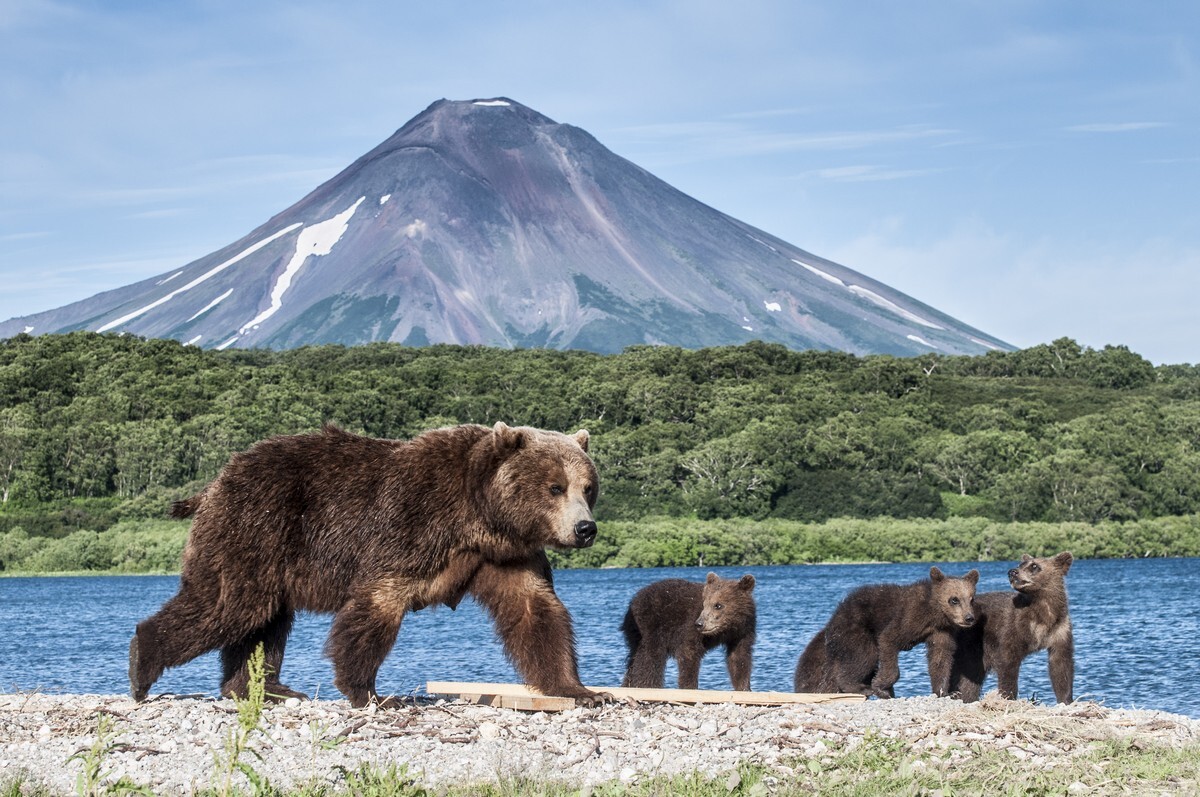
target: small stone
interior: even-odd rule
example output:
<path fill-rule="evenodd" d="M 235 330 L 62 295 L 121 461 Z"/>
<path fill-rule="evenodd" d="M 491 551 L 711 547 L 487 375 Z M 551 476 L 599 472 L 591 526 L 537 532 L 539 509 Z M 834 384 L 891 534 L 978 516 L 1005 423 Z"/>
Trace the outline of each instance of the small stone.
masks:
<path fill-rule="evenodd" d="M 623 783 L 632 783 L 637 777 L 637 771 L 632 767 L 624 767 L 619 774 L 619 780 Z"/>
<path fill-rule="evenodd" d="M 479 735 L 481 739 L 491 740 L 499 738 L 502 734 L 503 730 L 499 724 L 490 721 L 481 723 L 478 728 Z"/>
<path fill-rule="evenodd" d="M 296 697 L 288 697 L 284 702 L 284 706 L 290 709 L 294 709 L 299 707 L 301 703 L 300 699 Z"/>

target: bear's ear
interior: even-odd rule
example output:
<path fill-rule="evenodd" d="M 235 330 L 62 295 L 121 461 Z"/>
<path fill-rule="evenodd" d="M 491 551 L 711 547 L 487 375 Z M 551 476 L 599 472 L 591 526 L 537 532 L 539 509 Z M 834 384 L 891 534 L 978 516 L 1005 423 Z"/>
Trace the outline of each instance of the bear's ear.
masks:
<path fill-rule="evenodd" d="M 753 590 L 756 582 L 754 576 L 750 574 L 745 574 L 740 579 L 738 583 L 739 588 L 748 592 Z"/>
<path fill-rule="evenodd" d="M 508 454 L 518 450 L 524 446 L 525 440 L 525 434 L 521 429 L 511 427 L 499 420 L 493 427 L 494 439 L 494 450 L 499 454 Z"/>
<path fill-rule="evenodd" d="M 979 571 L 975 569 L 972 569 L 962 578 L 974 585 L 978 583 L 979 577 Z"/>
<path fill-rule="evenodd" d="M 1058 567 L 1062 570 L 1064 574 L 1068 571 L 1073 561 L 1072 553 L 1064 551 L 1054 557 L 1054 561 Z"/>
<path fill-rule="evenodd" d="M 589 432 L 585 429 L 580 429 L 573 437 L 576 442 L 585 453 L 588 451 L 588 446 L 590 438 Z"/>
<path fill-rule="evenodd" d="M 930 579 L 934 584 L 939 583 L 944 580 L 945 576 L 939 568 L 933 565 L 930 570 Z"/>
<path fill-rule="evenodd" d="M 1027 562 L 1032 560 L 1033 557 L 1028 554 L 1023 554 L 1021 560 L 1021 564 L 1023 564 Z"/>
<path fill-rule="evenodd" d="M 706 584 L 711 584 L 719 580 L 719 576 L 714 572 L 709 572 L 706 577 Z"/>

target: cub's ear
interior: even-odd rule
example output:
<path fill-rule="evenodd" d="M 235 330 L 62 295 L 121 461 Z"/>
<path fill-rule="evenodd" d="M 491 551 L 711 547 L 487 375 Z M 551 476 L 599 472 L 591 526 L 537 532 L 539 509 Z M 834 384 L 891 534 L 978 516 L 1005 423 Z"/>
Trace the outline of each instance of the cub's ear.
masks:
<path fill-rule="evenodd" d="M 945 577 L 942 571 L 936 566 L 932 566 L 930 570 L 930 578 L 933 583 L 939 583 L 944 580 Z"/>
<path fill-rule="evenodd" d="M 719 576 L 714 572 L 709 572 L 706 577 L 706 584 L 711 584 L 719 580 Z"/>
<path fill-rule="evenodd" d="M 522 448 L 525 443 L 525 434 L 521 429 L 508 426 L 503 421 L 499 421 L 493 426 L 494 442 L 494 450 L 499 454 L 509 454 Z"/>
<path fill-rule="evenodd" d="M 1061 568 L 1064 574 L 1068 571 L 1073 561 L 1073 557 L 1071 553 L 1065 551 L 1055 556 L 1053 560 L 1058 567 Z"/>
<path fill-rule="evenodd" d="M 754 576 L 750 574 L 745 574 L 740 579 L 738 583 L 739 588 L 748 592 L 753 590 L 756 582 Z"/>
<path fill-rule="evenodd" d="M 585 453 L 587 452 L 590 438 L 589 432 L 585 429 L 580 429 L 573 437 L 576 442 Z"/>
<path fill-rule="evenodd" d="M 1033 559 L 1032 555 L 1027 554 L 1023 554 L 1021 558 L 1021 565 Z"/>
<path fill-rule="evenodd" d="M 974 585 L 978 583 L 979 577 L 979 570 L 973 569 L 963 576 L 964 579 Z"/>

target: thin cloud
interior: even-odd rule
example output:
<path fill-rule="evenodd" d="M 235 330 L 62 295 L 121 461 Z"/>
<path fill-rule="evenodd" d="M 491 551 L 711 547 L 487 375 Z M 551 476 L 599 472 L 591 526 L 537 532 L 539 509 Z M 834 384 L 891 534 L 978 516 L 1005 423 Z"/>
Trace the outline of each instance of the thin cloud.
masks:
<path fill-rule="evenodd" d="M 1166 123 L 1158 122 L 1128 122 L 1124 123 L 1099 123 L 1076 125 L 1065 128 L 1067 131 L 1074 132 L 1097 133 L 1116 133 L 1131 132 L 1166 127 Z"/>
<path fill-rule="evenodd" d="M 939 169 L 899 169 L 883 167 L 875 165 L 854 165 L 815 170 L 805 173 L 825 180 L 836 182 L 872 182 L 897 180 L 924 176 L 944 171 Z"/>

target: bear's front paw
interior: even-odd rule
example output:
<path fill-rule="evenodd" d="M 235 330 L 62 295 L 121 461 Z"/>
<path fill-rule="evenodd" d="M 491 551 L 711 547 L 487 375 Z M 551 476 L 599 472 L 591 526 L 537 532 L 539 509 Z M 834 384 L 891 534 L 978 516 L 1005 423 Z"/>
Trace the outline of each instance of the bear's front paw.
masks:
<path fill-rule="evenodd" d="M 589 707 L 596 707 L 608 703 L 616 702 L 615 696 L 610 693 L 604 692 L 589 692 L 573 695 L 578 706 Z"/>

